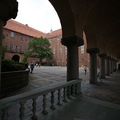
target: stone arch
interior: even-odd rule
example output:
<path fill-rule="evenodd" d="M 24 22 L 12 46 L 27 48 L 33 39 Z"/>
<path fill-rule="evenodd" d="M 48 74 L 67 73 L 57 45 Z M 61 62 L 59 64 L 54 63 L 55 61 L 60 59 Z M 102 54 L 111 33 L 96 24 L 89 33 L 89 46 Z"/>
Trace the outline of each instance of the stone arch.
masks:
<path fill-rule="evenodd" d="M 12 60 L 16 61 L 17 62 L 21 61 L 20 60 L 20 56 L 18 55 L 13 55 Z"/>

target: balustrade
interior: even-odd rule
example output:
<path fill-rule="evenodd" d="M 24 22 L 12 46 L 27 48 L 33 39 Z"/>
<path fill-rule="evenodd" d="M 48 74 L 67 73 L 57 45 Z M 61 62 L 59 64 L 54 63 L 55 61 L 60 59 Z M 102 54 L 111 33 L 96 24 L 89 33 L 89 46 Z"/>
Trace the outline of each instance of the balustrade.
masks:
<path fill-rule="evenodd" d="M 41 112 L 44 114 L 45 114 L 49 113 L 47 111 L 48 108 L 47 107 L 48 102 L 47 100 L 49 96 L 48 94 L 51 93 L 50 98 L 49 104 L 51 104 L 50 108 L 53 110 L 55 110 L 56 106 L 55 108 L 56 103 L 59 107 L 60 106 L 62 105 L 62 101 L 66 102 L 69 100 L 66 100 L 73 97 L 71 96 L 76 96 L 78 92 L 78 90 L 81 90 L 77 87 L 76 89 L 77 84 L 80 84 L 81 80 L 80 78 L 79 80 L 75 80 L 68 82 L 63 82 L 55 84 L 52 84 L 48 86 L 39 88 L 40 89 L 35 89 L 29 92 L 28 92 L 14 96 L 7 98 L 1 99 L 0 104 L 0 120 L 9 120 L 8 115 L 8 108 L 17 104 L 18 104 L 21 106 L 17 109 L 19 109 L 19 120 L 25 120 L 26 118 L 26 113 L 25 115 L 26 108 L 25 106 L 28 100 L 29 100 L 33 101 L 31 103 L 32 109 L 31 107 L 32 114 L 31 119 L 33 120 L 37 120 L 37 104 L 37 100 L 39 96 L 43 96 L 42 101 L 43 102 L 38 104 L 42 104 L 43 107 Z M 57 92 L 57 94 L 54 93 Z M 55 102 L 56 100 L 57 102 L 57 103 Z M 11 118 L 10 120 L 12 120 Z M 80 94 L 80 91 L 79 92 Z"/>

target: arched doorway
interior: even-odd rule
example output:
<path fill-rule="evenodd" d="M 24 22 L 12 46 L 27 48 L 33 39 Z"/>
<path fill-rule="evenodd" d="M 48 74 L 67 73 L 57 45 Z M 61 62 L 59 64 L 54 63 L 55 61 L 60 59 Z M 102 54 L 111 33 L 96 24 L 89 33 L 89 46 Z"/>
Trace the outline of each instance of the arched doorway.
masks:
<path fill-rule="evenodd" d="M 20 58 L 18 55 L 14 55 L 12 58 L 12 60 L 19 62 Z"/>

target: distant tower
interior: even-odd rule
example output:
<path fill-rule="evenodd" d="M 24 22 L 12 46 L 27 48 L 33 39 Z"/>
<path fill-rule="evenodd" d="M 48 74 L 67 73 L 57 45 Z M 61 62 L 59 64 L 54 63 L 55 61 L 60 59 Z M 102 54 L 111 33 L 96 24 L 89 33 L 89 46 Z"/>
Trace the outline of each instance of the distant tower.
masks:
<path fill-rule="evenodd" d="M 53 30 L 52 29 L 51 27 L 50 34 L 51 34 Z"/>

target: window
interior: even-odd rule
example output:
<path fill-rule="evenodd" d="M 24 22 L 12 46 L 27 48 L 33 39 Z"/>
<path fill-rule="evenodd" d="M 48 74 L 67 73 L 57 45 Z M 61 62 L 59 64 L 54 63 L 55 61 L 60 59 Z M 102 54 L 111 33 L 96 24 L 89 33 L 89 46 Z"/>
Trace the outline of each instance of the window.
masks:
<path fill-rule="evenodd" d="M 65 55 L 67 55 L 67 47 L 65 47 Z"/>
<path fill-rule="evenodd" d="M 84 52 L 84 46 L 85 45 L 81 46 L 81 54 L 85 53 Z"/>
<path fill-rule="evenodd" d="M 22 35 L 21 34 L 20 40 L 23 40 L 24 36 Z"/>
<path fill-rule="evenodd" d="M 55 55 L 55 48 L 53 48 L 53 55 Z"/>
<path fill-rule="evenodd" d="M 14 32 L 11 32 L 11 37 L 14 38 Z"/>
<path fill-rule="evenodd" d="M 20 52 L 23 52 L 23 46 L 20 46 Z"/>
<path fill-rule="evenodd" d="M 62 54 L 62 47 L 60 47 L 60 54 Z"/>
<path fill-rule="evenodd" d="M 13 51 L 13 43 L 10 43 L 10 51 Z"/>
<path fill-rule="evenodd" d="M 15 51 L 18 52 L 18 47 L 17 45 Z"/>

